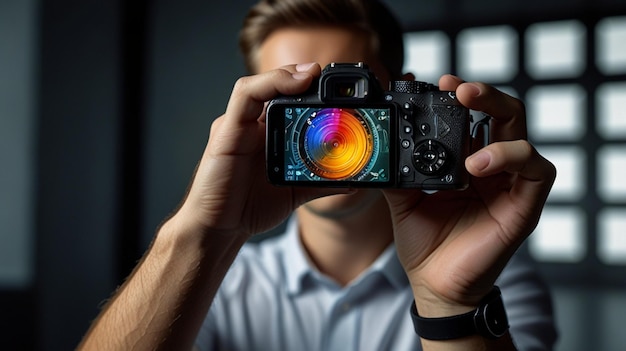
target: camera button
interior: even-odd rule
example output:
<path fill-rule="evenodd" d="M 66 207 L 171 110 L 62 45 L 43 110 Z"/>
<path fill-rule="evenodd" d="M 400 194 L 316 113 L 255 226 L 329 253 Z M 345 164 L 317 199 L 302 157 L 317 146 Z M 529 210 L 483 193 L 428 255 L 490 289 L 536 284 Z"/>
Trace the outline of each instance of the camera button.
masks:
<path fill-rule="evenodd" d="M 411 168 L 407 165 L 405 165 L 401 168 L 401 172 L 406 175 L 410 173 L 411 172 Z"/>
<path fill-rule="evenodd" d="M 401 144 L 404 149 L 408 149 L 411 145 L 410 141 L 405 139 L 401 141 Z"/>
<path fill-rule="evenodd" d="M 404 127 L 404 131 L 406 134 L 410 134 L 412 131 L 412 127 L 410 126 L 406 126 Z"/>

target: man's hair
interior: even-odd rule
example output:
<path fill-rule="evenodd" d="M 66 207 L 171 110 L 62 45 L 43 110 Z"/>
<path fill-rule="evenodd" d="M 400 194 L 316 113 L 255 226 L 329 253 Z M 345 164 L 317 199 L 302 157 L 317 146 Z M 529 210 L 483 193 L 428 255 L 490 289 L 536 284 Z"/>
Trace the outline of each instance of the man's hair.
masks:
<path fill-rule="evenodd" d="M 262 0 L 251 9 L 245 19 L 239 38 L 239 46 L 244 56 L 246 67 L 251 73 L 256 71 L 258 51 L 265 40 L 275 31 L 279 29 L 293 27 L 312 27 L 323 26 L 336 27 L 359 31 L 371 38 L 370 46 L 375 56 L 379 58 L 392 78 L 401 78 L 404 58 L 403 31 L 398 21 L 385 5 L 378 0 Z"/>

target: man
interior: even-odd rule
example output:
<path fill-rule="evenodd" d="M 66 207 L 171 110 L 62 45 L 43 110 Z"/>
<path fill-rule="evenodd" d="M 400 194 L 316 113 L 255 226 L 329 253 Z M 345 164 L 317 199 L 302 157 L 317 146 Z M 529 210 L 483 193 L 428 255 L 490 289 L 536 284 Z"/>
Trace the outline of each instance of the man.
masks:
<path fill-rule="evenodd" d="M 464 163 L 473 178 L 469 189 L 461 192 L 442 191 L 430 196 L 418 190 L 333 189 L 276 187 L 266 182 L 264 164 L 265 126 L 264 103 L 280 94 L 291 95 L 305 92 L 325 64 L 332 62 L 367 62 L 384 86 L 392 79 L 413 79 L 412 75 L 402 75 L 401 31 L 386 9 L 376 1 L 269 0 L 260 2 L 249 14 L 242 35 L 242 47 L 253 75 L 237 80 L 225 113 L 212 124 L 209 140 L 187 195 L 177 212 L 160 228 L 148 253 L 97 319 L 81 344 L 81 349 L 173 349 L 296 350 L 490 350 L 549 349 L 555 340 L 547 293 L 530 270 L 512 256 L 535 226 L 555 176 L 555 168 L 527 143 L 523 103 L 481 83 L 466 83 L 453 76 L 443 76 L 438 84 L 442 90 L 452 90 L 466 107 L 493 115 L 491 138 L 494 143 L 474 153 Z M 286 235 L 240 250 L 249 237 L 274 227 L 296 211 Z M 511 329 L 497 311 L 499 296 L 493 284 L 501 286 Z M 486 306 L 489 312 L 476 331 L 473 320 L 474 310 Z M 409 311 L 414 301 L 413 314 L 421 336 L 415 334 Z"/>

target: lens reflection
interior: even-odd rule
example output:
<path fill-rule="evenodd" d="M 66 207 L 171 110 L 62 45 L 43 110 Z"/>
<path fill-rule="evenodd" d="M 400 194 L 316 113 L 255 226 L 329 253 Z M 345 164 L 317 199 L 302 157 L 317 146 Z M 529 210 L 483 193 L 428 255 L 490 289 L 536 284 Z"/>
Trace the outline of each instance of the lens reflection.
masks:
<path fill-rule="evenodd" d="M 303 131 L 303 159 L 312 171 L 319 176 L 331 180 L 339 180 L 351 177 L 357 174 L 365 167 L 372 156 L 373 150 L 373 141 L 372 134 L 362 117 L 357 111 L 350 109 L 328 108 L 319 111 L 315 116 L 311 116 L 307 122 Z"/>

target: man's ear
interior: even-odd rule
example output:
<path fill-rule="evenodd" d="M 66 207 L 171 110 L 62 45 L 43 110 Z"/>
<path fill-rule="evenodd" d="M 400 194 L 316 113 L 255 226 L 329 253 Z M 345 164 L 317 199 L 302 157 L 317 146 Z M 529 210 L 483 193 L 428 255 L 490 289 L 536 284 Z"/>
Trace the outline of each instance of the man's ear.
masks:
<path fill-rule="evenodd" d="M 408 72 L 408 73 L 403 74 L 402 79 L 404 81 L 414 81 L 415 79 L 415 75 L 412 73 Z"/>

